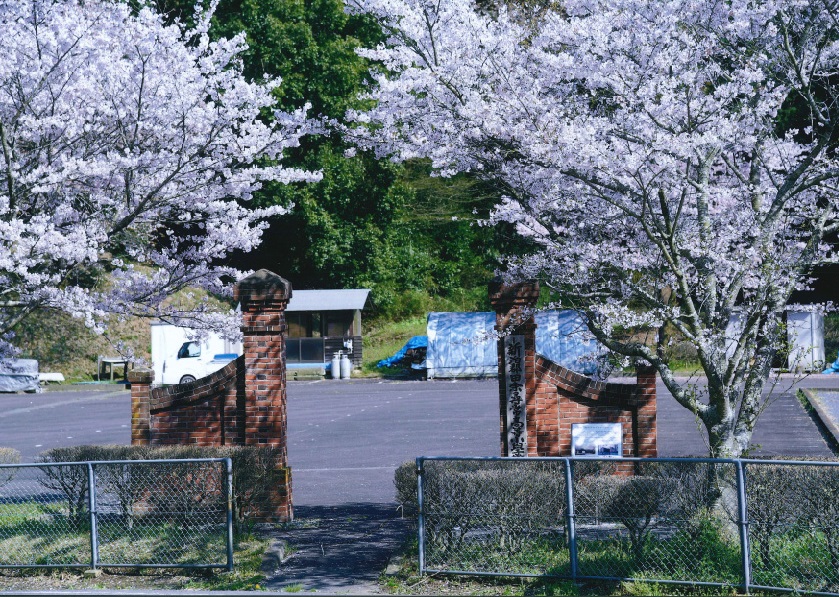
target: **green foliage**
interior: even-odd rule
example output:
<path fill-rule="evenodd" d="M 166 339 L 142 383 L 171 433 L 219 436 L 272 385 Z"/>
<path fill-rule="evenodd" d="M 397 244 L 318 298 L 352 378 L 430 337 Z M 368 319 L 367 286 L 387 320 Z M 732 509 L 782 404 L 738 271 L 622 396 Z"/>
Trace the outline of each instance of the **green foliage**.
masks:
<path fill-rule="evenodd" d="M 39 462 L 49 463 L 121 460 L 231 458 L 234 472 L 233 484 L 234 522 L 237 535 L 249 534 L 253 527 L 253 518 L 264 506 L 286 471 L 279 466 L 281 453 L 278 448 L 262 446 L 224 446 L 216 447 L 182 446 L 163 446 L 159 447 L 110 445 L 102 446 L 85 445 L 50 449 L 39 456 Z M 169 490 L 153 493 L 150 498 L 150 504 L 160 510 L 186 513 L 200 508 L 207 498 L 215 499 L 225 480 L 218 476 L 195 476 L 193 464 L 173 464 L 166 467 L 141 468 L 124 465 L 97 465 L 97 473 L 104 488 L 116 496 L 123 514 L 129 515 L 148 487 L 154 483 Z M 44 486 L 65 495 L 70 517 L 77 517 L 86 510 L 88 475 L 87 470 L 82 467 L 43 467 Z"/>
<path fill-rule="evenodd" d="M 299 148 L 288 149 L 284 164 L 323 172 L 323 180 L 316 184 L 268 184 L 254 196 L 253 205 L 293 205 L 290 213 L 271 222 L 260 247 L 250 254 L 234 257 L 233 264 L 248 269 L 266 267 L 290 279 L 296 288 L 370 287 L 372 312 L 391 319 L 426 312 L 432 301 L 443 297 L 472 308 L 476 301 L 465 298 L 472 288 L 484 288 L 505 242 L 496 230 L 471 225 L 474 210 L 485 216 L 499 191 L 478 185 L 464 175 L 450 179 L 431 178 L 427 161 L 398 165 L 362 152 L 352 157 L 345 156 L 346 143 L 335 136 L 306 138 Z M 371 63 L 355 54 L 356 47 L 373 47 L 385 38 L 376 23 L 369 16 L 346 14 L 342 0 L 221 0 L 212 23 L 211 35 L 229 37 L 245 30 L 249 49 L 244 56 L 245 75 L 257 80 L 266 75 L 282 77 L 283 83 L 276 93 L 279 106 L 287 111 L 311 103 L 311 114 L 340 120 L 348 109 L 365 107 L 358 97 L 368 82 Z M 173 18 L 190 21 L 194 4 L 189 0 L 155 0 L 158 7 Z"/>
<path fill-rule="evenodd" d="M 8 448 L 0 447 L 0 465 L 5 464 L 16 464 L 20 463 L 20 452 L 12 448 Z M 18 469 L 11 468 L 0 469 L 0 489 L 2 487 L 13 479 Z"/>
<path fill-rule="evenodd" d="M 824 321 L 825 325 L 824 336 L 826 365 L 829 365 L 839 357 L 839 313 L 831 313 L 825 315 Z"/>
<path fill-rule="evenodd" d="M 40 371 L 60 371 L 68 381 L 95 380 L 97 357 L 101 355 L 112 355 L 113 351 L 107 339 L 88 329 L 82 321 L 64 313 L 44 311 L 27 318 L 18 324 L 15 331 L 15 344 L 22 349 L 21 358 L 38 359 Z M 118 330 L 113 330 L 116 335 L 123 336 Z M 143 322 L 147 328 L 147 322 Z"/>
<path fill-rule="evenodd" d="M 417 485 L 418 487 L 416 463 L 412 461 L 408 461 L 401 464 L 396 470 L 394 476 L 394 483 L 396 491 L 396 501 L 403 509 L 403 513 L 409 515 L 414 515 L 417 510 Z"/>

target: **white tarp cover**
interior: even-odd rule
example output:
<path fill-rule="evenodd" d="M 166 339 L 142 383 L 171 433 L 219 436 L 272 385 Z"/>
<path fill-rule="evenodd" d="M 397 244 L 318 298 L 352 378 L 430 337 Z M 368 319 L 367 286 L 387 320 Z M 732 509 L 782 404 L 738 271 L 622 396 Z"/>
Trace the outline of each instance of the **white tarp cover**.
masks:
<path fill-rule="evenodd" d="M 825 330 L 823 313 L 815 311 L 794 311 L 790 310 L 786 312 L 787 320 L 787 333 L 790 350 L 788 357 L 788 368 L 791 370 L 820 371 L 824 368 L 826 359 L 824 341 Z"/>
<path fill-rule="evenodd" d="M 39 391 L 39 382 L 38 361 L 31 359 L 0 359 L 0 392 L 33 391 Z"/>
<path fill-rule="evenodd" d="M 493 337 L 496 313 L 487 312 L 452 313 L 433 312 L 428 314 L 427 331 L 428 340 L 427 359 L 427 378 L 447 378 L 497 376 L 498 372 L 497 341 Z M 537 312 L 536 349 L 537 353 L 571 370 L 590 375 L 596 371 L 595 358 L 599 350 L 596 342 L 585 338 L 585 327 L 579 314 L 571 310 Z"/>
<path fill-rule="evenodd" d="M 601 347 L 590 335 L 579 313 L 573 310 L 552 310 L 539 312 L 535 316 L 537 326 L 536 333 L 536 352 L 550 360 L 570 370 L 587 375 L 593 375 L 597 370 L 596 358 L 601 351 Z"/>

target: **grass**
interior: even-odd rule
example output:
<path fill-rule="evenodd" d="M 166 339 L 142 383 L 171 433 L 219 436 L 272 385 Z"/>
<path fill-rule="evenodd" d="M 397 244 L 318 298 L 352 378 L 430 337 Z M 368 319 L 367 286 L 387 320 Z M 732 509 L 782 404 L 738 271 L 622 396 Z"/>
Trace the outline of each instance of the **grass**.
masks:
<path fill-rule="evenodd" d="M 130 528 L 121 520 L 104 515 L 98 520 L 100 566 L 108 573 L 95 580 L 106 588 L 159 586 L 163 582 L 163 588 L 182 588 L 216 590 L 257 590 L 265 578 L 260 569 L 263 556 L 270 540 L 248 535 L 237 537 L 234 543 L 235 570 L 231 573 L 221 570 L 191 570 L 184 569 L 156 570 L 137 568 L 108 568 L 108 564 L 159 563 L 192 564 L 226 563 L 226 531 L 223 525 L 204 526 L 179 524 L 172 521 L 149 517 L 138 521 Z M 58 565 L 85 564 L 90 561 L 90 545 L 89 524 L 86 514 L 78 518 L 67 516 L 65 504 L 29 502 L 0 504 L 0 564 L 45 564 Z M 0 578 L 0 592 L 7 589 L 21 590 L 95 588 L 77 571 L 41 569 L 35 570 L 20 569 L 12 572 L 12 579 Z"/>
<path fill-rule="evenodd" d="M 232 573 L 225 572 L 217 573 L 205 578 L 194 579 L 185 584 L 184 589 L 205 590 L 235 591 L 242 590 L 260 590 L 265 577 L 261 569 L 263 555 L 269 545 L 270 540 L 252 536 L 237 539 L 234 544 L 234 559 L 235 567 Z"/>
<path fill-rule="evenodd" d="M 107 564 L 102 567 L 104 574 L 96 578 L 85 577 L 80 569 L 27 569 L 7 570 L 0 572 L 0 591 L 28 591 L 47 592 L 63 590 L 107 589 L 112 590 L 135 589 L 162 590 L 206 590 L 229 591 L 243 590 L 256 591 L 261 590 L 265 577 L 261 569 L 263 555 L 269 544 L 269 540 L 251 536 L 238 538 L 234 544 L 234 556 L 235 568 L 233 572 L 218 569 L 208 570 L 121 568 L 108 568 Z"/>
<path fill-rule="evenodd" d="M 420 575 L 417 566 L 417 545 L 415 540 L 405 547 L 403 559 L 399 570 L 390 575 L 382 575 L 380 582 L 381 588 L 389 594 L 406 595 L 477 595 L 574 596 L 590 595 L 597 596 L 647 595 L 656 596 L 674 595 L 679 596 L 728 596 L 740 594 L 736 587 L 696 587 L 676 585 L 647 581 L 620 582 L 614 581 L 582 581 L 576 584 L 566 579 L 546 578 L 486 577 L 438 574 Z M 758 591 L 752 591 L 753 595 L 769 594 Z"/>
<path fill-rule="evenodd" d="M 376 367 L 378 361 L 391 356 L 401 349 L 410 338 L 417 335 L 425 335 L 427 320 L 426 316 L 415 316 L 404 320 L 395 322 L 380 320 L 375 320 L 365 324 L 362 374 L 370 376 L 375 376 L 385 374 L 404 374 L 404 369 L 398 367 L 381 369 Z"/>
<path fill-rule="evenodd" d="M 119 564 L 168 563 L 179 564 L 222 563 L 226 561 L 226 530 L 218 524 L 211 528 L 191 528 L 168 521 L 135 524 L 130 530 L 124 523 L 100 521 L 98 525 L 100 563 L 105 566 L 109 563 Z M 26 519 L 9 518 L 0 513 L 0 564 L 83 564 L 90 561 L 90 543 L 89 524 L 86 519 L 75 520 L 64 515 Z"/>
<path fill-rule="evenodd" d="M 615 536 L 598 539 L 579 537 L 578 569 L 581 576 L 631 577 L 637 580 L 624 582 L 587 580 L 576 585 L 566 580 L 549 576 L 570 577 L 568 549 L 560 535 L 552 543 L 541 537 L 505 547 L 491 538 L 476 539 L 470 544 L 426 544 L 426 568 L 442 570 L 544 575 L 540 578 L 485 577 L 439 573 L 419 574 L 417 540 L 413 539 L 404 548 L 398 571 L 380 578 L 383 589 L 393 594 L 512 595 L 738 595 L 741 579 L 738 539 L 725 536 L 723 530 L 709 521 L 689 534 L 685 531 L 646 540 L 641 561 L 634 558 L 627 540 Z M 838 590 L 836 575 L 831 569 L 825 541 L 802 528 L 773 538 L 771 568 L 767 569 L 753 551 L 752 562 L 753 583 L 789 588 L 797 592 Z M 729 586 L 695 586 L 666 584 L 667 579 L 673 580 L 722 583 Z M 752 595 L 772 594 L 753 590 Z"/>

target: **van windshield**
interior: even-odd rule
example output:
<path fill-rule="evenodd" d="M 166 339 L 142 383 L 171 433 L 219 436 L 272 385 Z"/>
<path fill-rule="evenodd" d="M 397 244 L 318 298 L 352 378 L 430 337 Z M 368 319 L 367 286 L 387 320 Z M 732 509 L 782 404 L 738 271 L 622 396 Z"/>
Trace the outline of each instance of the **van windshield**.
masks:
<path fill-rule="evenodd" d="M 200 357 L 201 351 L 199 343 L 194 341 L 183 343 L 178 352 L 177 357 L 178 359 L 187 358 Z"/>

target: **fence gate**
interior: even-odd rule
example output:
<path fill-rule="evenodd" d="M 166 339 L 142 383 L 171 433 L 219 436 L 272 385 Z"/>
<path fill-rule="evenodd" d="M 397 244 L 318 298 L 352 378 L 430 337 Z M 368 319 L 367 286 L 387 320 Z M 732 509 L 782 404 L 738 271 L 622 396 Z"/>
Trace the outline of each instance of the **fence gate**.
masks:
<path fill-rule="evenodd" d="M 417 458 L 419 515 L 419 562 L 421 572 L 501 576 L 550 577 L 576 580 L 621 580 L 795 591 L 839 596 L 839 462 L 670 458 L 421 458 Z"/>
<path fill-rule="evenodd" d="M 94 569 L 102 567 L 197 568 L 233 568 L 232 461 L 227 459 L 103 461 L 8 465 L 0 465 L 0 568 L 76 567 Z"/>

